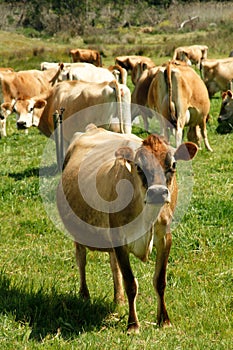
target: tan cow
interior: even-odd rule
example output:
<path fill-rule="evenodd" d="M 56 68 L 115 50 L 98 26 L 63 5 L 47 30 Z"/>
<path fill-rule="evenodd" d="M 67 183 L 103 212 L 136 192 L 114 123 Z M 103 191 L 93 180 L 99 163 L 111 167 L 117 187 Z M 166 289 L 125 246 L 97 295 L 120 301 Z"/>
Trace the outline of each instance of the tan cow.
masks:
<path fill-rule="evenodd" d="M 213 97 L 215 93 L 219 91 L 223 92 L 228 90 L 228 89 L 232 90 L 233 70 L 233 57 L 229 57 L 221 59 L 207 59 L 202 61 L 201 65 L 201 69 L 202 77 L 207 87 L 209 94 L 209 98 Z"/>
<path fill-rule="evenodd" d="M 188 140 L 195 142 L 200 147 L 200 139 L 198 133 L 198 128 L 199 126 L 206 148 L 210 151 L 212 151 L 207 138 L 206 121 L 210 108 L 210 101 L 208 96 L 208 92 L 205 85 L 199 75 L 189 66 L 174 66 L 170 61 L 166 67 L 159 68 L 150 86 L 148 93 L 148 106 L 164 116 L 164 131 L 167 138 L 168 138 L 168 128 L 165 121 L 169 121 L 169 126 L 173 125 L 175 130 L 176 146 L 180 145 L 182 141 L 184 127 L 188 125 L 188 132 L 187 134 Z"/>
<path fill-rule="evenodd" d="M 56 68 L 52 68 L 45 71 L 35 70 L 28 70 L 16 72 L 0 72 L 1 89 L 3 102 L 1 105 L 1 119 L 4 120 L 4 124 L 2 134 L 6 137 L 6 122 L 5 120 L 10 113 L 11 115 L 16 99 L 22 99 L 29 98 L 35 96 L 45 93 L 55 84 L 63 68 L 62 64 Z"/>
<path fill-rule="evenodd" d="M 101 67 L 102 65 L 102 60 L 100 52 L 96 50 L 88 49 L 71 49 L 69 53 L 71 57 L 73 62 L 85 62 L 94 64 L 96 66 Z"/>
<path fill-rule="evenodd" d="M 147 63 L 142 63 L 140 60 L 133 69 L 135 76 L 136 84 L 131 96 L 132 106 L 132 122 L 137 115 L 141 115 L 143 119 L 145 130 L 149 130 L 149 126 L 148 119 L 153 117 L 153 113 L 146 108 L 140 108 L 140 106 L 148 107 L 147 102 L 148 93 L 150 85 L 159 67 L 161 68 L 161 66 L 148 67 Z M 184 62 L 175 60 L 170 62 L 174 65 L 186 65 Z M 162 65 L 166 66 L 167 62 Z"/>
<path fill-rule="evenodd" d="M 132 71 L 137 62 L 147 63 L 148 68 L 151 67 L 155 66 L 155 63 L 149 57 L 136 55 L 131 55 L 127 56 L 119 56 L 115 58 L 115 64 L 120 66 L 124 68 L 128 71 Z"/>
<path fill-rule="evenodd" d="M 130 90 L 123 84 L 118 84 L 116 80 L 110 82 L 96 83 L 91 83 L 80 81 L 64 81 L 56 84 L 52 90 L 43 98 L 35 96 L 34 98 L 19 100 L 16 101 L 14 108 L 16 115 L 18 128 L 25 129 L 36 125 L 42 133 L 48 137 L 51 136 L 54 130 L 53 116 L 56 110 L 64 109 L 63 120 L 65 121 L 64 126 L 64 140 L 68 145 L 75 131 L 84 131 L 87 124 L 94 122 L 98 125 L 103 125 L 107 128 L 115 128 L 121 132 L 131 133 L 131 125 L 130 102 L 131 101 Z"/>
<path fill-rule="evenodd" d="M 198 66 L 198 68 L 200 68 L 200 64 L 202 60 L 207 58 L 208 46 L 204 45 L 192 45 L 190 46 L 185 46 L 176 48 L 173 55 L 173 60 L 179 60 L 184 61 L 189 64 L 194 64 Z"/>
<path fill-rule="evenodd" d="M 218 119 L 218 123 L 217 132 L 221 134 L 225 134 L 233 132 L 233 93 L 230 89 L 222 94 L 222 102 L 220 111 Z"/>
<path fill-rule="evenodd" d="M 57 204 L 60 215 L 66 228 L 70 233 L 75 243 L 77 262 L 80 274 L 80 295 L 84 298 L 90 297 L 86 281 L 85 269 L 86 261 L 86 247 L 91 249 L 109 252 L 114 284 L 114 301 L 120 303 L 124 301 L 123 279 L 129 307 L 128 332 L 139 332 L 139 322 L 136 310 L 136 300 L 138 292 L 138 283 L 131 268 L 129 257 L 130 252 L 143 261 L 147 260 L 154 244 L 157 250 L 156 263 L 153 282 L 158 301 L 157 312 L 157 319 L 158 325 L 169 325 L 170 321 L 166 308 L 164 297 L 166 282 L 166 269 L 172 240 L 170 227 L 176 205 L 178 189 L 175 172 L 177 161 L 193 159 L 197 151 L 197 146 L 192 143 L 183 144 L 176 150 L 168 145 L 162 138 L 156 135 L 151 135 L 144 141 L 134 135 L 117 134 L 90 125 L 86 132 L 76 137 L 69 147 L 65 158 L 63 174 L 57 190 Z"/>

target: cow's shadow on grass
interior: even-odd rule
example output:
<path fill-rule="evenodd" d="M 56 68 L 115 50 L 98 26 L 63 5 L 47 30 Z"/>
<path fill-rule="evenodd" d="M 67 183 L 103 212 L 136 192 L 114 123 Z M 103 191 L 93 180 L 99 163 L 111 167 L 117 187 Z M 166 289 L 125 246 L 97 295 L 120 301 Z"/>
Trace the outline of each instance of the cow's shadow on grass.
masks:
<path fill-rule="evenodd" d="M 31 334 L 29 338 L 40 341 L 47 336 L 52 337 L 59 334 L 65 339 L 71 339 L 79 335 L 84 332 L 99 330 L 106 325 L 105 321 L 115 309 L 115 304 L 96 298 L 91 301 L 85 301 L 74 293 L 60 294 L 56 289 L 49 292 L 43 287 L 34 293 L 31 287 L 27 291 L 23 285 L 18 286 L 14 286 L 10 279 L 4 273 L 0 273 L 0 314 L 5 315 L 10 314 L 15 316 L 15 321 L 21 324 L 28 324 L 31 328 Z"/>
<path fill-rule="evenodd" d="M 8 176 L 16 180 L 16 181 L 21 180 L 25 178 L 34 177 L 49 177 L 57 175 L 59 173 L 58 168 L 56 163 L 53 164 L 49 166 L 45 166 L 40 168 L 38 167 L 30 167 L 21 172 L 13 172 L 8 174 Z"/>

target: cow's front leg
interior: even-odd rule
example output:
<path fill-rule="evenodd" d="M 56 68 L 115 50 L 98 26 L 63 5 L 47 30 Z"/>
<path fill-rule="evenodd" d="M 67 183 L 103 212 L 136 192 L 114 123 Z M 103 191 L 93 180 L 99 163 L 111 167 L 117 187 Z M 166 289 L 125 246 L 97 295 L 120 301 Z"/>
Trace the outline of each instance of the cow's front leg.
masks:
<path fill-rule="evenodd" d="M 79 292 L 80 296 L 84 298 L 85 299 L 89 299 L 90 297 L 89 291 L 86 282 L 86 274 L 85 270 L 86 264 L 86 248 L 78 243 L 76 241 L 75 243 L 75 247 L 76 261 L 79 269 L 80 279 L 80 287 Z"/>
<path fill-rule="evenodd" d="M 110 257 L 110 263 L 113 277 L 114 287 L 114 302 L 118 304 L 123 304 L 124 302 L 124 291 L 122 281 L 122 274 L 118 264 L 116 256 L 114 251 L 113 251 L 109 253 Z"/>
<path fill-rule="evenodd" d="M 122 273 L 124 282 L 125 290 L 127 295 L 129 308 L 128 327 L 127 326 L 128 333 L 133 333 L 131 332 L 138 333 L 139 331 L 139 323 L 136 310 L 136 299 L 138 291 L 138 283 L 136 279 L 133 274 L 130 264 L 129 258 L 129 254 L 126 247 L 122 246 L 123 247 L 118 247 L 114 248 L 118 263 Z"/>
<path fill-rule="evenodd" d="M 155 245 L 157 250 L 156 263 L 155 272 L 153 282 L 155 290 L 157 294 L 158 303 L 157 312 L 157 321 L 159 326 L 164 325 L 170 325 L 169 317 L 167 312 L 164 298 L 164 294 L 166 286 L 166 273 L 168 258 L 172 241 L 172 238 L 170 232 L 161 237 L 158 237 L 155 241 Z"/>

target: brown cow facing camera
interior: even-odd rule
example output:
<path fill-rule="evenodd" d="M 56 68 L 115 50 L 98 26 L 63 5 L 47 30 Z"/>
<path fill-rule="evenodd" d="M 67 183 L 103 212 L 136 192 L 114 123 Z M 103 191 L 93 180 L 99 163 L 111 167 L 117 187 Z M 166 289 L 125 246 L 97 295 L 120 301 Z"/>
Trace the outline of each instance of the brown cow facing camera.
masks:
<path fill-rule="evenodd" d="M 166 284 L 166 271 L 172 239 L 170 227 L 177 201 L 178 186 L 176 180 L 176 162 L 181 160 L 186 161 L 192 159 L 197 151 L 197 146 L 190 142 L 180 145 L 178 149 L 173 148 L 161 137 L 157 135 L 150 135 L 144 140 L 134 135 L 118 134 L 99 128 L 92 124 L 88 126 L 85 133 L 78 133 L 69 147 L 65 158 L 62 176 L 57 189 L 57 204 L 59 213 L 66 228 L 70 233 L 75 243 L 76 251 L 76 258 L 80 274 L 80 295 L 84 298 L 90 297 L 86 281 L 85 267 L 86 263 L 86 248 L 102 251 L 109 252 L 114 285 L 114 301 L 120 303 L 124 301 L 123 281 L 128 301 L 129 313 L 127 329 L 129 333 L 134 332 L 138 333 L 140 327 L 136 309 L 136 300 L 138 292 L 138 283 L 133 273 L 130 263 L 129 254 L 133 254 L 141 260 L 146 262 L 154 244 L 157 251 L 156 265 L 153 279 L 153 283 L 158 300 L 157 313 L 157 321 L 159 325 L 165 324 L 169 325 L 170 321 L 165 304 L 164 295 Z"/>

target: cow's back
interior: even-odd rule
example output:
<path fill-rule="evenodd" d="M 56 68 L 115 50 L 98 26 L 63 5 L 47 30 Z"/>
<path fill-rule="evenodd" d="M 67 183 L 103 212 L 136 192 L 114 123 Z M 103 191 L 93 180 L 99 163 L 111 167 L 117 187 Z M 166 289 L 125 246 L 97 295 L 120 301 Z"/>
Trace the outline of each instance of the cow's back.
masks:
<path fill-rule="evenodd" d="M 119 203 L 117 204 L 118 195 L 122 196 L 122 194 L 117 194 L 116 189 L 118 179 L 114 168 L 115 160 L 115 151 L 120 147 L 129 146 L 135 149 L 141 145 L 142 140 L 134 135 L 126 135 L 109 132 L 103 129 L 94 127 L 94 128 L 85 133 L 79 133 L 68 148 L 65 159 L 62 180 L 59 186 L 57 201 L 59 211 L 65 225 L 73 237 L 80 242 L 85 242 L 86 245 L 92 247 L 94 241 L 98 248 L 110 247 L 110 230 L 116 223 L 110 221 L 111 213 L 114 215 L 115 209 Z M 70 214 L 70 206 L 74 214 Z M 64 202 L 63 191 L 65 194 L 65 200 Z M 127 193 L 124 193 L 124 199 Z"/>

